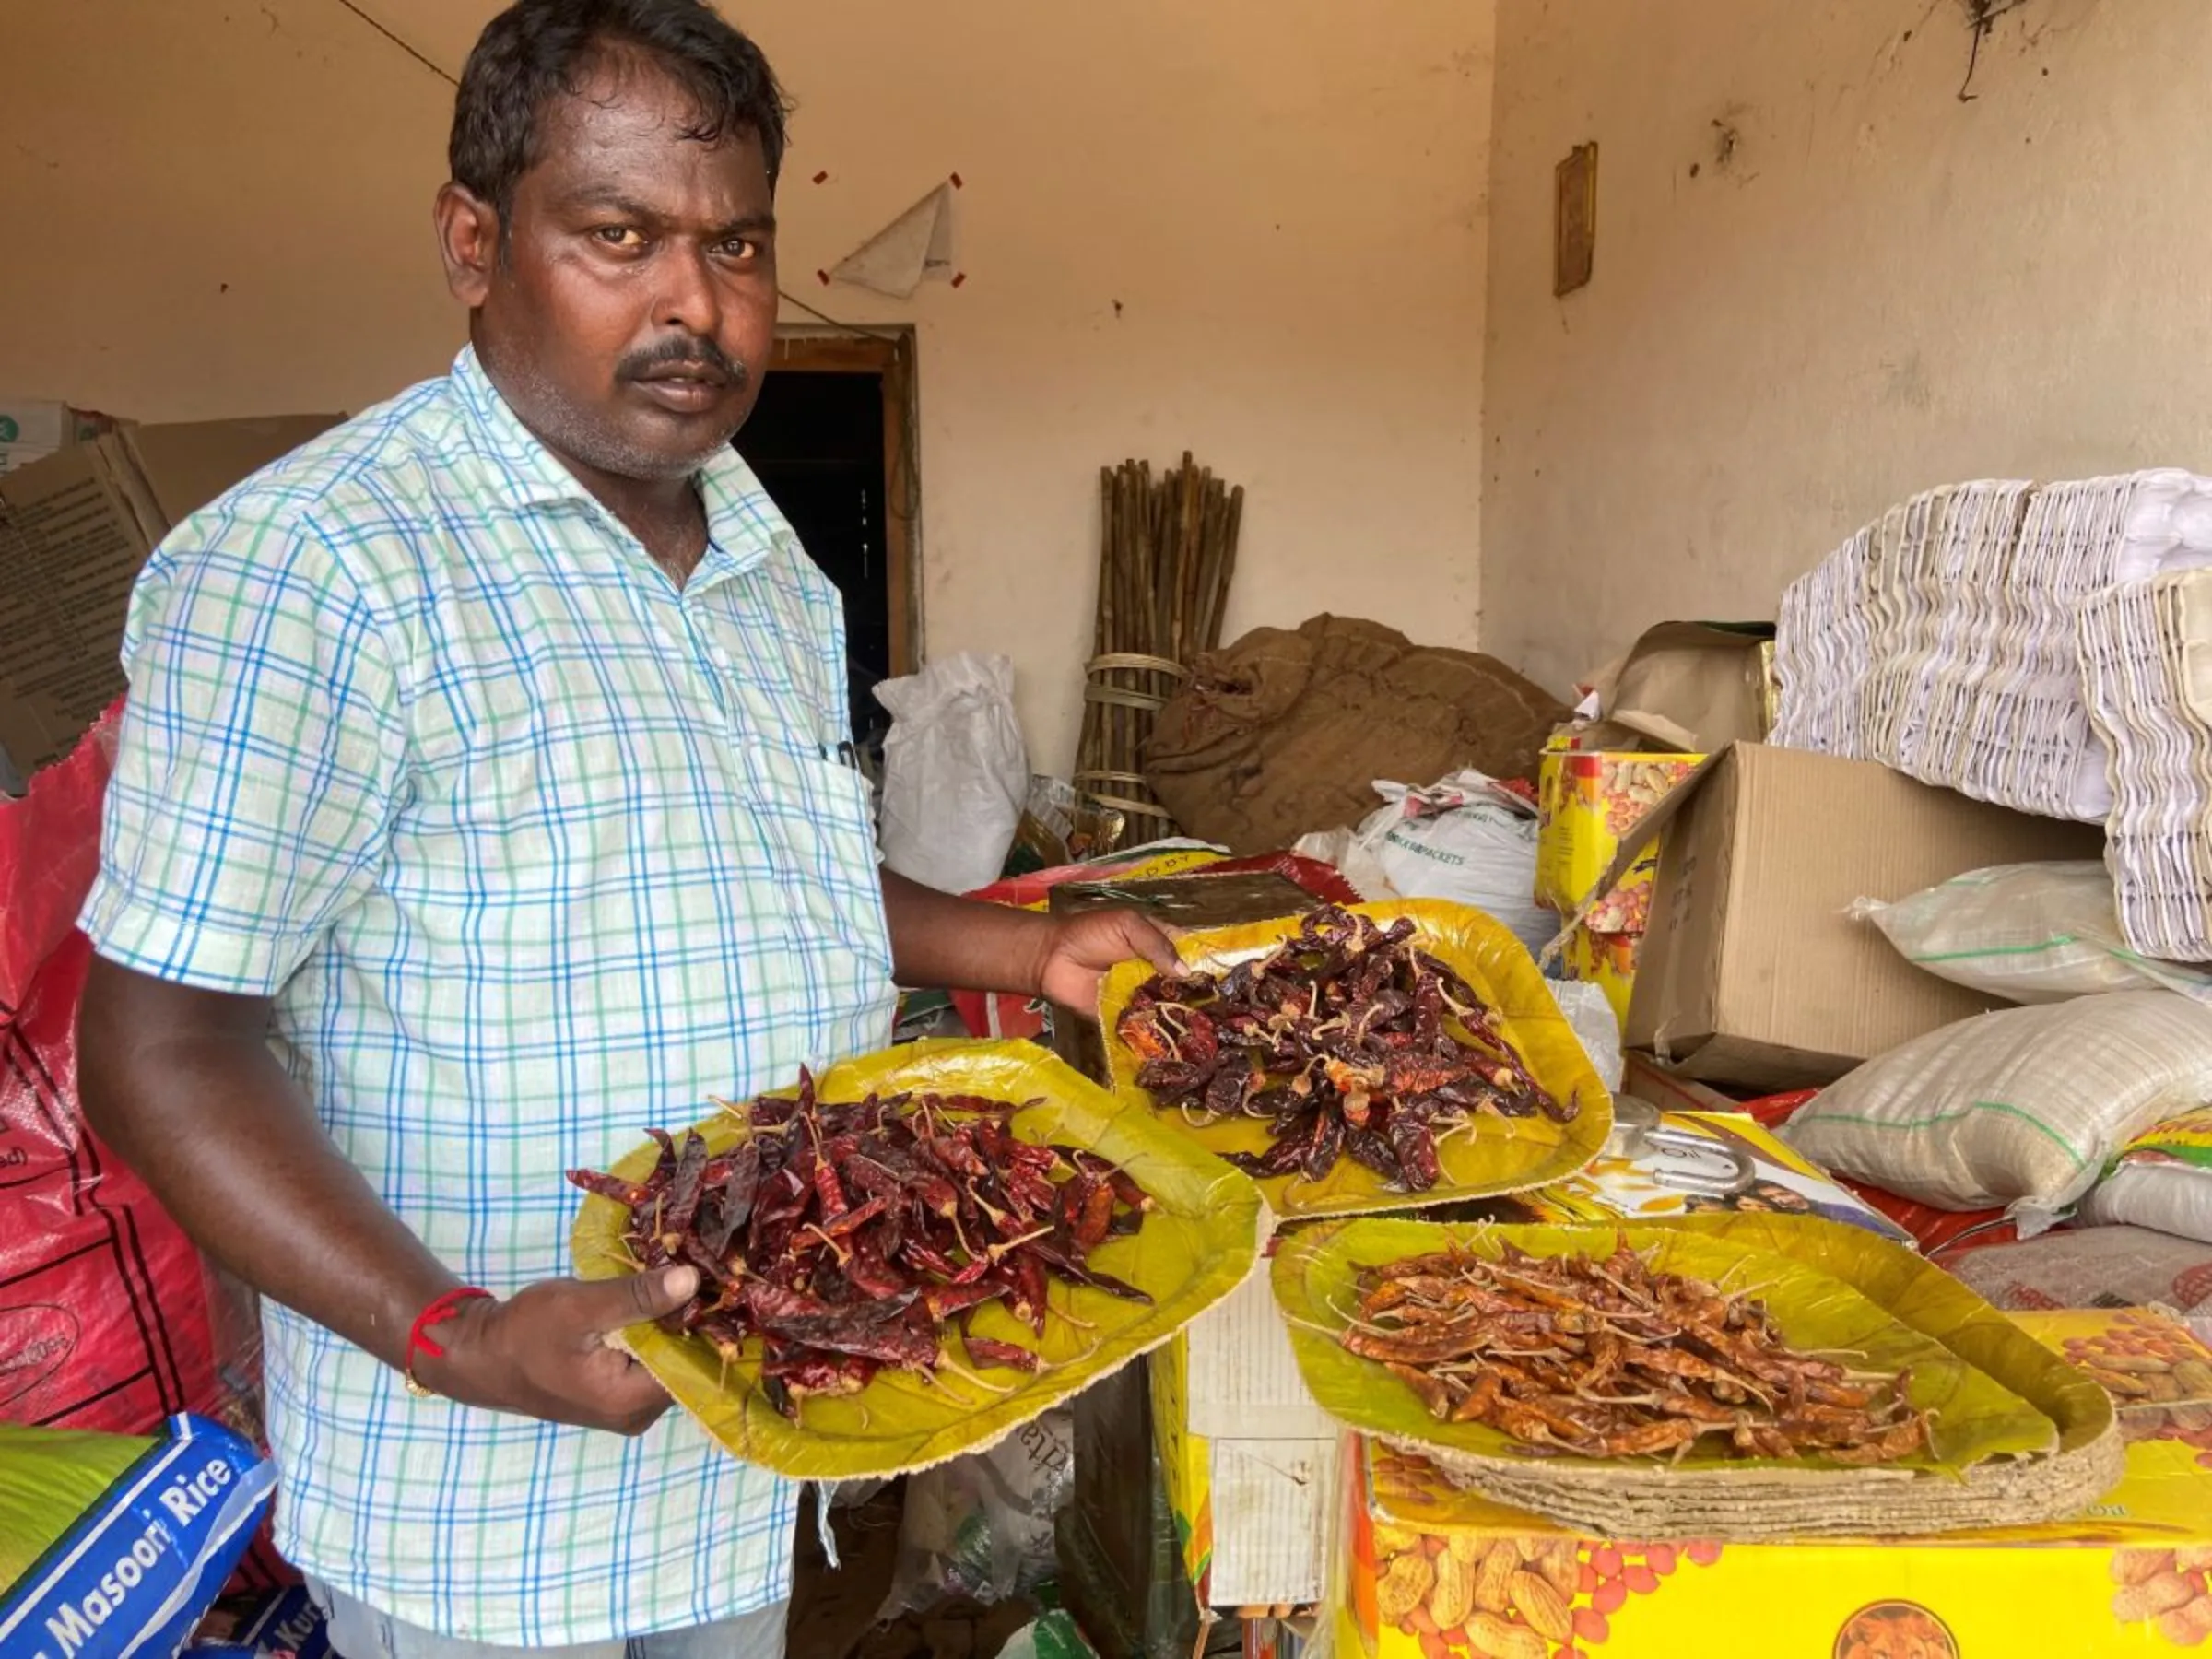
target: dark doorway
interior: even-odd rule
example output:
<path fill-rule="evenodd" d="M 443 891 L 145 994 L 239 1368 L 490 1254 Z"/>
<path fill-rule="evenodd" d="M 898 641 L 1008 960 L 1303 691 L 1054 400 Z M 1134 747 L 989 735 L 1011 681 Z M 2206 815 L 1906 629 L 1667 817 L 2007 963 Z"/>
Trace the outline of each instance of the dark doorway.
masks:
<path fill-rule="evenodd" d="M 911 519 L 911 468 L 906 465 L 907 389 L 903 340 L 799 338 L 781 341 L 776 364 L 765 377 L 758 405 L 735 443 L 800 537 L 808 554 L 838 587 L 844 599 L 850 695 L 855 742 L 879 737 L 889 720 L 870 693 L 880 680 L 912 669 L 907 599 Z"/>

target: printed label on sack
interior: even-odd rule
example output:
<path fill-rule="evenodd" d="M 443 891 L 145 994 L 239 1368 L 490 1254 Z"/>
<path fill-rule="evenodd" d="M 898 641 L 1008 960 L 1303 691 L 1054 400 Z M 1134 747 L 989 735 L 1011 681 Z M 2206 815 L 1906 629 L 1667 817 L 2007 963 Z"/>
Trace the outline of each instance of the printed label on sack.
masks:
<path fill-rule="evenodd" d="M 171 1418 L 170 1441 L 133 1465 L 0 1606 L 0 1653 L 31 1659 L 118 1659 L 130 1653 L 174 1651 L 212 1602 L 257 1525 L 274 1486 L 274 1470 L 240 1438 L 201 1418 Z"/>

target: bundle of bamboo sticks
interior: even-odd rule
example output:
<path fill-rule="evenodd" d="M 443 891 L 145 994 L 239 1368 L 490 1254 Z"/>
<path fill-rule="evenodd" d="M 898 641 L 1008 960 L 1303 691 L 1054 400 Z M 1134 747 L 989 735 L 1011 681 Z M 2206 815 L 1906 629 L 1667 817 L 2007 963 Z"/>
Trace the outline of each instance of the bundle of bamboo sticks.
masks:
<path fill-rule="evenodd" d="M 1195 656 L 1218 646 L 1227 594 L 1233 575 L 1244 491 L 1224 484 L 1185 453 L 1180 468 L 1155 479 L 1149 464 L 1131 461 L 1100 471 L 1102 522 L 1094 655 L 1087 665 L 1085 720 L 1074 781 L 1079 790 L 1125 816 L 1124 844 L 1135 844 L 1173 831 L 1174 824 L 1143 780 L 1142 752 L 1158 712 L 1185 678 Z"/>

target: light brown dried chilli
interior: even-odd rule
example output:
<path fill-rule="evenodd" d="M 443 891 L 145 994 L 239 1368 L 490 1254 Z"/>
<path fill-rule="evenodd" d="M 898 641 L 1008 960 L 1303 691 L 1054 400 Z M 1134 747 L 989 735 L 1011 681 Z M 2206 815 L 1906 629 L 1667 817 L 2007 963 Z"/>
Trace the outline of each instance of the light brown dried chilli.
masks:
<path fill-rule="evenodd" d="M 1406 1259 L 1363 1274 L 1359 1308 L 1337 1339 L 1348 1351 L 1380 1363 L 1408 1386 L 1438 1420 L 1483 1423 L 1543 1452 L 1602 1458 L 1680 1455 L 1711 1438 L 1731 1455 L 1791 1460 L 1808 1456 L 1853 1465 L 1895 1462 L 1927 1447 L 1930 1416 L 1909 1404 L 1910 1376 L 1853 1373 L 1834 1360 L 1796 1352 L 1781 1338 L 1762 1303 L 1694 1278 L 1656 1270 L 1622 1238 L 1610 1256 L 1535 1257 L 1507 1243 L 1496 1261 L 1460 1251 Z M 1477 1604 L 1488 1606 L 1496 1591 L 1478 1583 Z"/>

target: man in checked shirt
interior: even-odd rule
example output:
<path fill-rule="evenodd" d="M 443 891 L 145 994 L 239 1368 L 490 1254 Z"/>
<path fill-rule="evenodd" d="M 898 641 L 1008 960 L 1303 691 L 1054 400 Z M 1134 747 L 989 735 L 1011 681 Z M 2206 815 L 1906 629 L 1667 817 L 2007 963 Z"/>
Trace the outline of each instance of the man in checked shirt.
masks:
<path fill-rule="evenodd" d="M 524 0 L 489 24 L 464 72 L 436 224 L 450 288 L 470 312 L 470 343 L 446 376 L 411 389 L 254 477 L 176 529 L 140 579 L 124 652 L 132 687 L 87 926 L 99 955 L 82 1008 L 82 1086 L 88 1114 L 205 1247 L 265 1294 L 269 1428 L 282 1477 L 277 1541 L 315 1583 L 346 1659 L 450 1659 L 526 1648 L 598 1659 L 735 1659 L 781 1653 L 794 1504 L 791 1487 L 720 1452 L 606 1336 L 688 1299 L 690 1268 L 590 1286 L 565 1277 L 570 1166 L 606 1166 L 650 1122 L 680 1119 L 710 1094 L 746 1096 L 887 1041 L 896 982 L 1023 990 L 1085 1006 L 1104 966 L 1133 955 L 1172 964 L 1159 931 L 1119 912 L 1064 922 L 958 901 L 877 871 L 865 782 L 834 757 L 848 724 L 840 602 L 729 443 L 754 405 L 777 317 L 773 187 L 785 140 L 782 98 L 759 51 L 697 0 Z"/>

